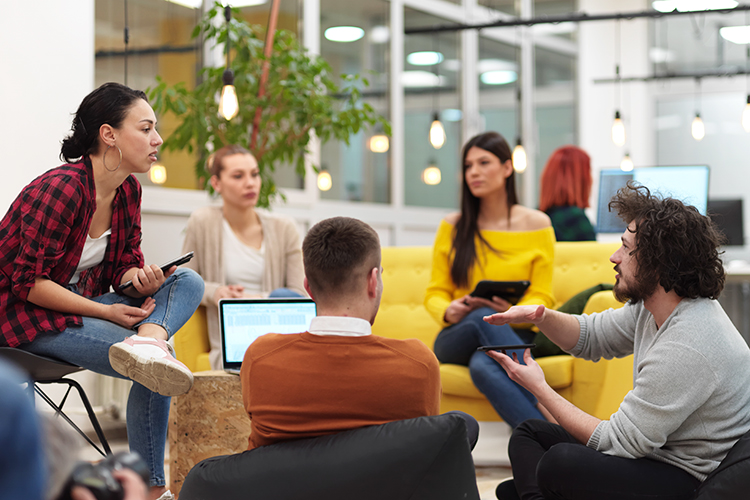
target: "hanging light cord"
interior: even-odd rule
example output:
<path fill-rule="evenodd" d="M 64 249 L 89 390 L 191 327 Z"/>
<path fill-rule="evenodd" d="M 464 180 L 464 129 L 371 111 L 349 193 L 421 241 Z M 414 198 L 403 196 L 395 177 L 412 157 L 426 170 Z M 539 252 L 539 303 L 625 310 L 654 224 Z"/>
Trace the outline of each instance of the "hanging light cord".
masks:
<path fill-rule="evenodd" d="M 696 78 L 696 87 L 697 87 L 695 104 L 696 112 L 696 116 L 700 116 L 701 106 L 701 80 L 700 78 Z"/>
<path fill-rule="evenodd" d="M 227 24 L 227 28 L 226 51 L 226 70 L 230 70 L 230 41 L 231 37 L 230 34 L 229 25 L 231 18 L 231 6 L 227 4 L 224 11 L 225 16 L 225 20 Z"/>
<path fill-rule="evenodd" d="M 615 25 L 615 78 L 616 82 L 615 87 L 615 100 L 617 104 L 616 109 L 619 111 L 621 107 L 621 90 L 620 65 L 621 61 L 620 32 L 620 20 L 618 19 Z"/>
<path fill-rule="evenodd" d="M 127 87 L 128 83 L 128 55 L 129 37 L 128 14 L 128 0 L 124 0 L 124 47 L 125 45 L 124 54 L 124 83 Z"/>

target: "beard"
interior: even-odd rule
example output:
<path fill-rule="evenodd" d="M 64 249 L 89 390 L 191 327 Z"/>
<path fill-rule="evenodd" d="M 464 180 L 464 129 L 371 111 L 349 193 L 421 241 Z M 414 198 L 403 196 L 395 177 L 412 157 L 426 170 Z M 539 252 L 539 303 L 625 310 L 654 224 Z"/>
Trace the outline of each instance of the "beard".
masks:
<path fill-rule="evenodd" d="M 654 293 L 657 283 L 647 283 L 635 276 L 634 276 L 631 284 L 626 284 L 619 278 L 616 279 L 616 283 L 613 290 L 616 300 L 624 303 L 629 301 L 635 304 L 648 298 Z M 620 270 L 618 266 L 615 266 L 615 271 L 620 275 Z"/>

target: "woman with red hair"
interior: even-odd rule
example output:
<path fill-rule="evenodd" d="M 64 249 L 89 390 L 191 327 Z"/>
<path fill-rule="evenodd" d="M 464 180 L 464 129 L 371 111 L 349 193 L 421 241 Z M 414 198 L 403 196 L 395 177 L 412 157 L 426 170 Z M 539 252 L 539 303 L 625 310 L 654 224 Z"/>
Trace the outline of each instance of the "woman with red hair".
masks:
<path fill-rule="evenodd" d="M 589 206 L 589 197 L 592 183 L 589 154 L 576 146 L 568 145 L 555 150 L 549 158 L 541 176 L 540 199 L 540 210 L 544 212 L 550 217 L 557 241 L 591 241 L 596 239 L 595 230 L 583 210 Z"/>

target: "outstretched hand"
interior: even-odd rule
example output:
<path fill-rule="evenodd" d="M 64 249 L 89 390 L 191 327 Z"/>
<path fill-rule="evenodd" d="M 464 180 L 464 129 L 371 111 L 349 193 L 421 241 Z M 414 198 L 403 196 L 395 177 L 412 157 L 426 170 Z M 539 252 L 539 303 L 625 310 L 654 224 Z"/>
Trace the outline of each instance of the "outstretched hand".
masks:
<path fill-rule="evenodd" d="M 543 320 L 545 311 L 545 305 L 530 305 L 528 306 L 514 306 L 505 311 L 490 315 L 483 318 L 486 323 L 496 325 L 527 323 L 537 324 Z"/>
<path fill-rule="evenodd" d="M 503 352 L 495 351 L 487 351 L 487 354 L 500 364 L 512 380 L 525 388 L 535 395 L 539 394 L 539 391 L 546 383 L 543 371 L 539 365 L 533 358 L 529 349 L 525 349 L 524 354 L 524 359 L 525 365 L 520 363 L 515 351 L 512 358 Z"/>

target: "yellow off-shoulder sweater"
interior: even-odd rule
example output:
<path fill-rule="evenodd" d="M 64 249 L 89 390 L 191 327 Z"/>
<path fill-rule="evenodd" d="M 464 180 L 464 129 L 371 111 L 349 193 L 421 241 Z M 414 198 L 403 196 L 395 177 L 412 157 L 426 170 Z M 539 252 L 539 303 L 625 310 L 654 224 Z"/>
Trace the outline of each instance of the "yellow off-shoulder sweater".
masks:
<path fill-rule="evenodd" d="M 469 273 L 469 288 L 458 288 L 452 280 L 450 272 L 453 261 L 452 246 L 454 226 L 443 219 L 438 229 L 434 243 L 431 279 L 426 291 L 425 306 L 428 311 L 442 327 L 450 325 L 444 321 L 444 314 L 451 301 L 470 293 L 479 281 L 484 279 L 502 281 L 530 280 L 531 284 L 518 305 L 542 304 L 548 307 L 553 307 L 552 283 L 555 235 L 552 227 L 531 231 L 502 231 L 482 230 L 481 234 L 498 253 L 487 248 L 477 237 L 475 241 L 477 252 L 477 259 Z"/>

